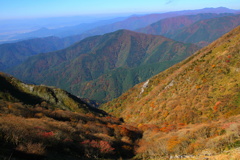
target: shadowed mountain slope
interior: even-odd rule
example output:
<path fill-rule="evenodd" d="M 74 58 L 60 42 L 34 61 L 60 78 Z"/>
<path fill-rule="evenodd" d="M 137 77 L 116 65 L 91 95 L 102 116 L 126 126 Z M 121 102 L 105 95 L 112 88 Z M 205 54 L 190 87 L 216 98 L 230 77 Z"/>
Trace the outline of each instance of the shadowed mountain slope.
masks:
<path fill-rule="evenodd" d="M 67 110 L 80 112 L 85 113 L 90 113 L 107 115 L 106 113 L 102 111 L 92 107 L 83 102 L 82 100 L 71 94 L 63 90 L 57 88 L 45 86 L 30 85 L 23 83 L 15 78 L 10 76 L 3 73 L 0 73 L 1 86 L 0 87 L 0 99 L 7 101 L 14 102 L 21 102 L 28 105 L 32 105 L 43 104 L 47 105 L 48 104 L 56 108 Z"/>
<path fill-rule="evenodd" d="M 0 73 L 0 154 L 0 159 L 9 159 L 9 154 L 11 159 L 23 160 L 30 159 L 44 160 L 45 159 L 55 160 L 74 159 L 118 159 L 121 157 L 128 159 L 134 156 L 135 141 L 142 137 L 141 131 L 134 127 L 124 123 L 122 119 L 116 118 L 109 115 L 103 111 L 85 104 L 82 100 L 60 89 L 44 86 L 38 86 L 25 84 L 14 78 L 3 73 Z"/>

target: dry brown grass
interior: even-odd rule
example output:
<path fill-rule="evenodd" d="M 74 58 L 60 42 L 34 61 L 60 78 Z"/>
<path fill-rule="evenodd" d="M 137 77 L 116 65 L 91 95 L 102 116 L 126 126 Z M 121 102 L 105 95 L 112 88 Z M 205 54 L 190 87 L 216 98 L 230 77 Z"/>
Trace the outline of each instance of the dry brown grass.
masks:
<path fill-rule="evenodd" d="M 30 154 L 44 155 L 45 153 L 45 148 L 43 144 L 41 143 L 30 143 L 32 142 L 25 144 L 21 144 L 16 147 L 16 150 Z"/>
<path fill-rule="evenodd" d="M 198 155 L 207 154 L 211 155 L 223 153 L 230 149 L 237 147 L 240 147 L 240 140 L 239 133 L 240 125 L 239 116 L 231 117 L 231 122 L 228 120 L 222 120 L 209 123 L 186 125 L 180 129 L 173 131 L 167 132 L 152 130 L 146 130 L 144 133 L 143 139 L 139 141 L 139 148 L 135 151 L 138 153 L 138 157 L 145 158 L 155 159 L 177 155 Z M 230 156 L 228 155 L 222 154 L 225 156 Z"/>
<path fill-rule="evenodd" d="M 74 157 L 107 158 L 119 157 L 122 153 L 127 158 L 133 156 L 134 144 L 137 139 L 141 137 L 141 133 L 137 128 L 125 125 L 120 119 L 109 117 L 99 117 L 92 114 L 86 114 L 67 111 L 56 109 L 58 110 L 52 110 L 39 106 L 36 107 L 32 106 L 25 106 L 24 104 L 5 102 L 0 103 L 0 139 L 1 143 L 6 144 L 9 150 L 15 150 L 19 152 L 19 154 L 32 155 L 38 155 L 47 157 L 58 152 L 63 155 L 70 155 Z M 82 142 L 90 142 L 94 144 L 87 144 Z"/>
<path fill-rule="evenodd" d="M 140 93 L 144 83 L 139 84 L 118 98 L 103 105 L 102 108 L 117 116 L 122 117 L 128 122 L 137 123 L 161 124 L 166 122 L 172 124 L 181 123 L 185 123 L 189 124 L 194 123 L 202 123 L 229 117 L 240 114 L 239 106 L 240 102 L 239 88 L 240 78 L 239 62 L 240 60 L 239 54 L 240 44 L 239 40 L 240 36 L 239 32 L 240 27 L 238 27 L 209 46 L 199 51 L 195 54 L 184 61 L 168 69 L 149 79 L 148 88 L 147 86 L 141 96 Z"/>

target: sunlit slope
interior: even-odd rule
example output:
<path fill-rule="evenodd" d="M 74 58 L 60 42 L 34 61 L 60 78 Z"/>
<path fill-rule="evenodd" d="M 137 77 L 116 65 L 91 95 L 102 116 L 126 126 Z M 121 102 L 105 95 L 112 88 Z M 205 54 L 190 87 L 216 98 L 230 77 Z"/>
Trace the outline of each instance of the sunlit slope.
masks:
<path fill-rule="evenodd" d="M 197 52 L 192 56 L 185 60 L 162 72 L 145 82 L 137 85 L 118 98 L 102 106 L 103 109 L 117 116 L 122 117 L 128 122 L 145 123 L 161 124 L 166 122 L 171 124 L 176 123 L 195 123 L 229 117 L 230 116 L 240 114 L 240 41 L 240 27 L 237 28 L 228 33 L 208 46 Z"/>

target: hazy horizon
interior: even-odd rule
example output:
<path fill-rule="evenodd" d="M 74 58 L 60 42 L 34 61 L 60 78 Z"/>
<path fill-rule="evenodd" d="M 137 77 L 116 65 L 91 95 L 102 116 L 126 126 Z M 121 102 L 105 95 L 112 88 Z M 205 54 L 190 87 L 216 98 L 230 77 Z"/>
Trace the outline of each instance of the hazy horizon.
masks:
<path fill-rule="evenodd" d="M 10 0 L 6 1 L 0 0 L 1 4 L 0 9 L 0 20 L 17 19 L 29 19 L 57 17 L 87 16 L 92 17 L 103 16 L 101 17 L 128 16 L 135 14 L 142 14 L 157 13 L 174 11 L 199 9 L 206 8 L 211 8 L 226 7 L 226 8 L 239 10 L 240 2 L 239 0 L 215 0 L 207 1 L 175 0 L 147 0 L 149 1 L 141 0 L 133 0 L 129 1 L 125 0 L 118 1 L 102 0 L 93 0 L 89 1 L 75 0 L 67 0 L 69 1 L 61 0 L 44 0 L 38 1 L 26 0 L 16 1 Z"/>

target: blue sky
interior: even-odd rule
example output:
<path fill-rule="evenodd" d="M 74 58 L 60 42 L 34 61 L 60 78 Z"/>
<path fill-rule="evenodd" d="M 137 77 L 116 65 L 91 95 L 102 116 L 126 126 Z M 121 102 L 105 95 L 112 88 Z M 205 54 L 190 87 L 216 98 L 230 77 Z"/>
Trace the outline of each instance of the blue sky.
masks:
<path fill-rule="evenodd" d="M 121 14 L 125 13 L 129 14 L 162 12 L 192 9 L 198 9 L 212 7 L 225 7 L 233 9 L 240 9 L 240 0 L 0 0 L 0 19 L 30 18 L 41 17 L 71 16 L 74 15 L 85 15 L 108 14 Z"/>

